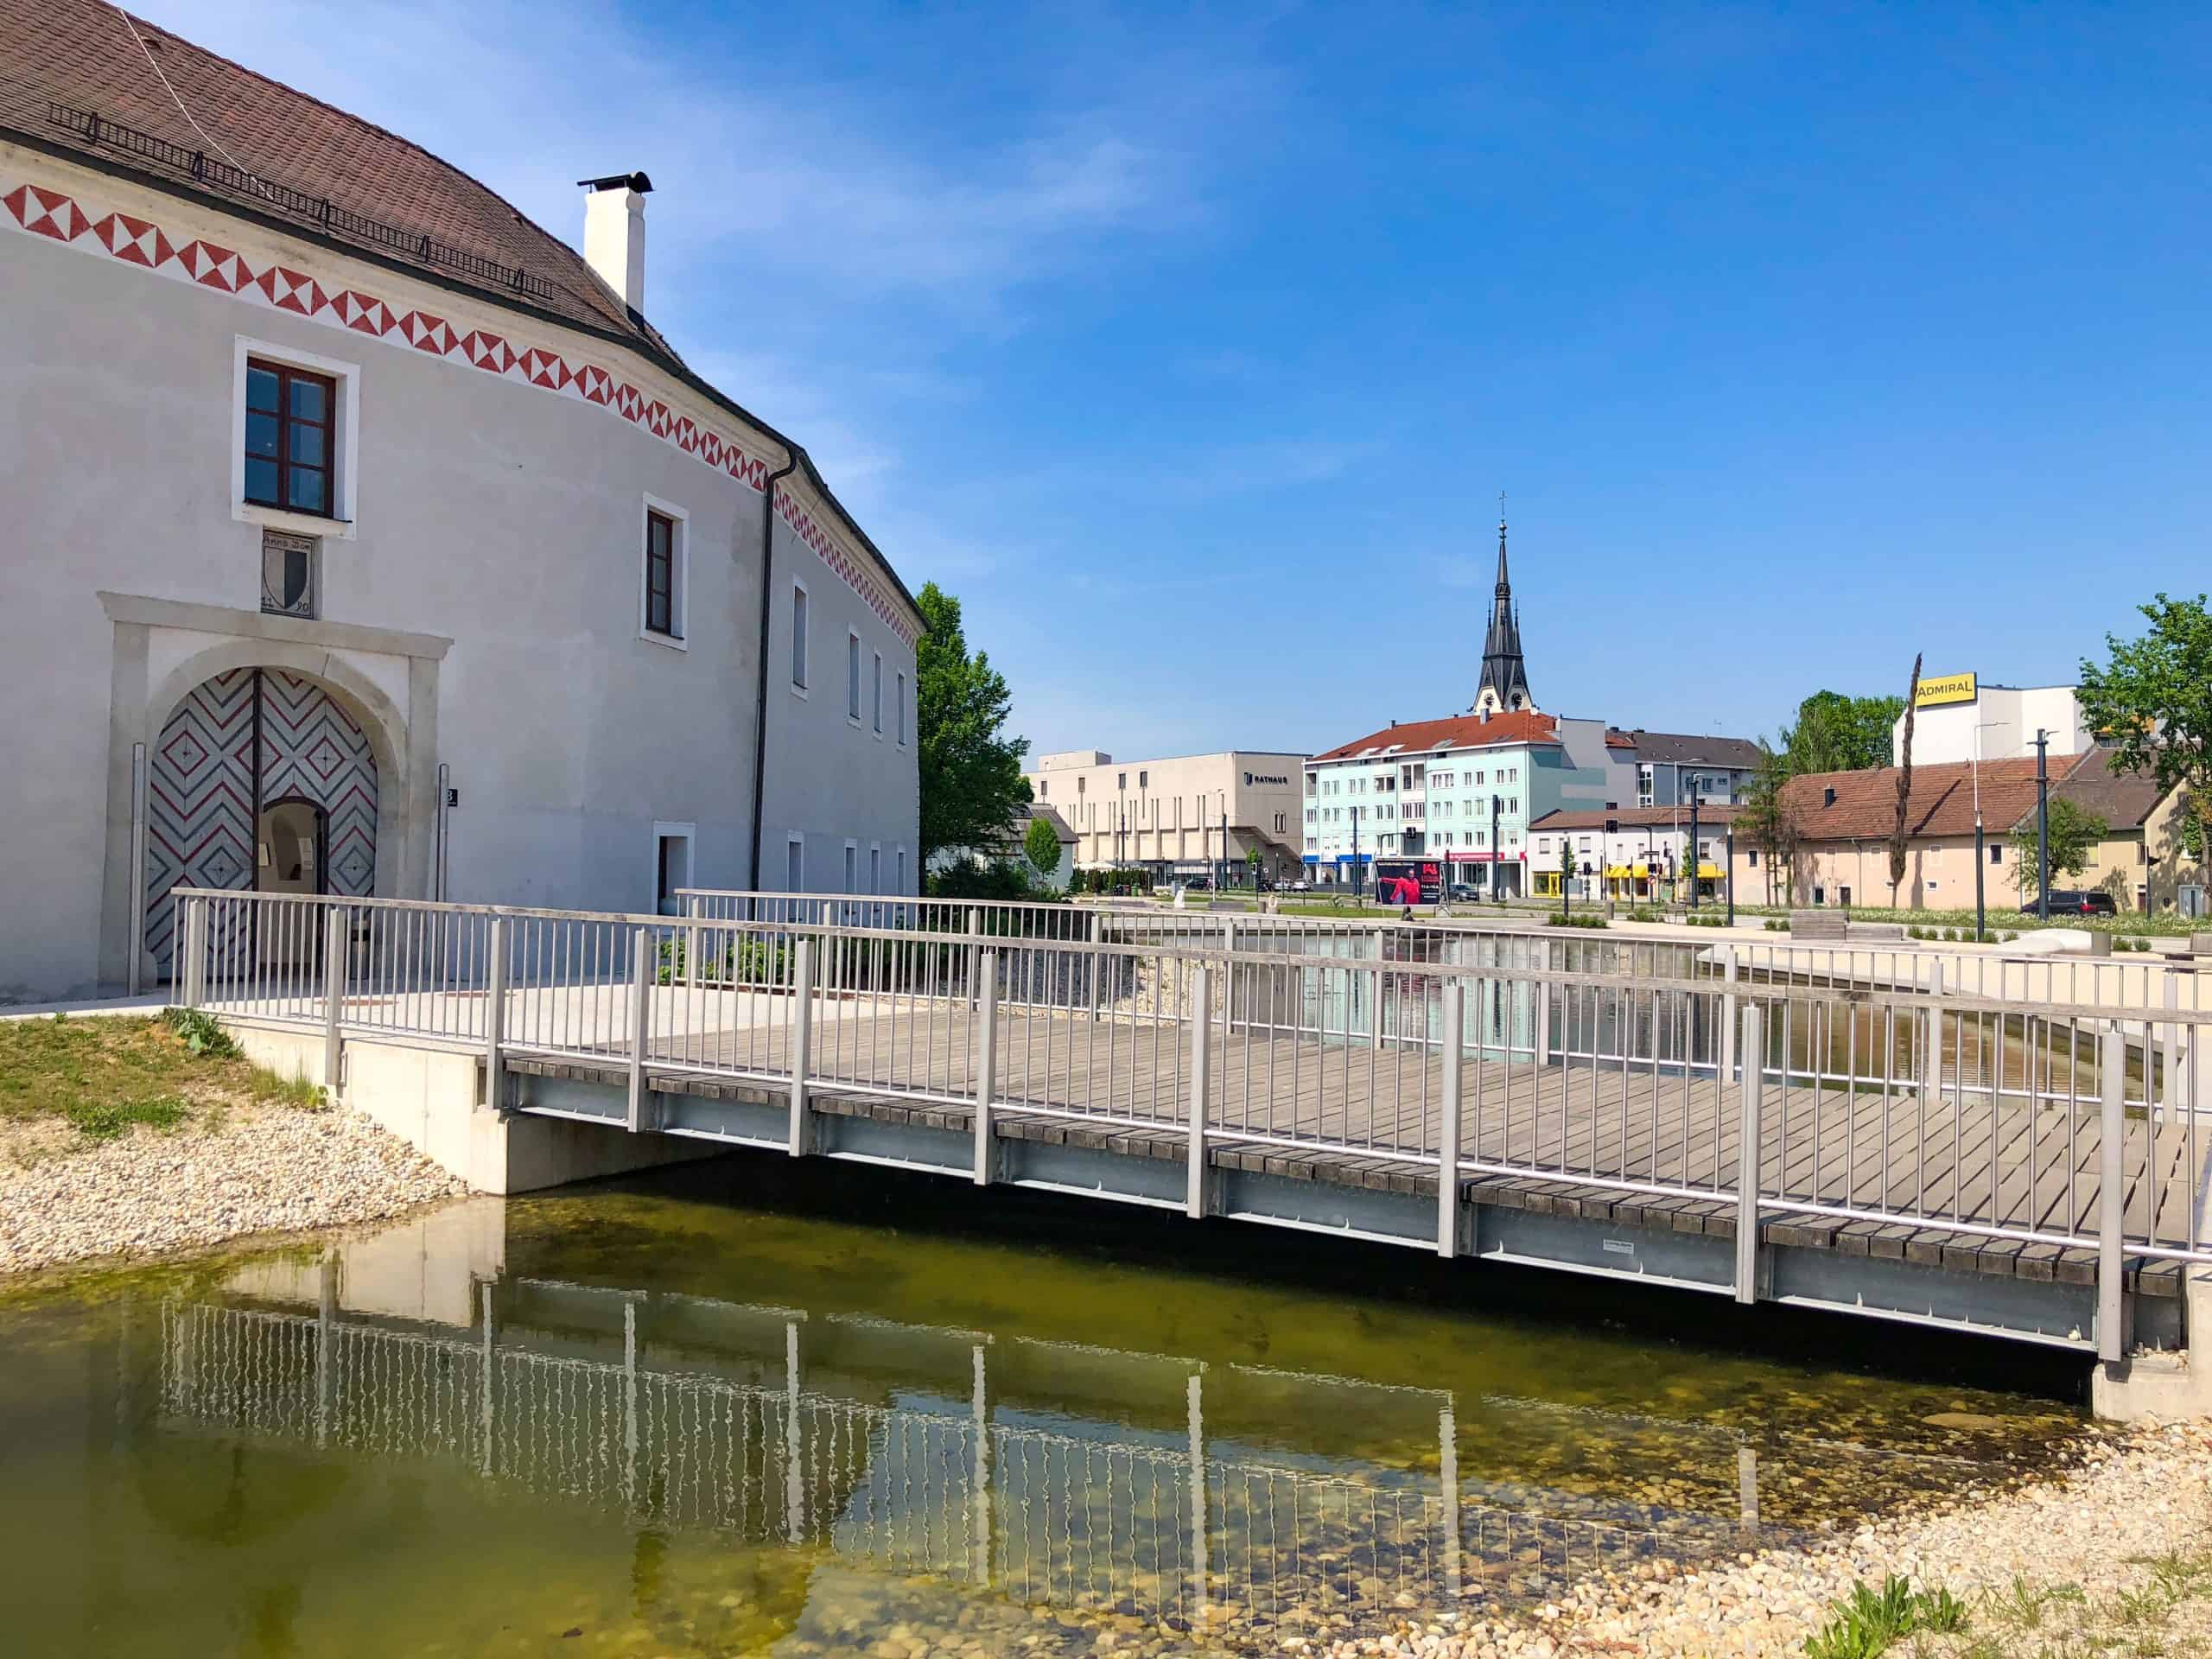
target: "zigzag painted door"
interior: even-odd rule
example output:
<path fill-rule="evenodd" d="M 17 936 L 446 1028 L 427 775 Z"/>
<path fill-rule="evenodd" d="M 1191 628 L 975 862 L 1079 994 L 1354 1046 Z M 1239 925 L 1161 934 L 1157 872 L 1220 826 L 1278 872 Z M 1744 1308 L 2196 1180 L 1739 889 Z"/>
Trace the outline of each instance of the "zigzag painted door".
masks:
<path fill-rule="evenodd" d="M 277 671 L 240 669 L 205 682 L 184 699 L 165 726 L 149 763 L 145 943 L 163 976 L 171 975 L 175 908 L 168 895 L 177 885 L 242 891 L 255 886 L 254 804 L 296 796 L 320 805 L 326 815 L 325 879 L 327 892 L 364 897 L 373 890 L 377 778 L 373 755 L 361 729 L 321 686 Z M 261 738 L 257 753 L 253 741 L 257 705 Z"/>

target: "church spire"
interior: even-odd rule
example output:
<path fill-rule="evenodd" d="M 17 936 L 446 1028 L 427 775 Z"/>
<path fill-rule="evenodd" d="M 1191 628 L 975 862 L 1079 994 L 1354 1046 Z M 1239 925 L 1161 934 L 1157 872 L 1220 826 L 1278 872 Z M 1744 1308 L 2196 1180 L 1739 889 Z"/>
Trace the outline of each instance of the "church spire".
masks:
<path fill-rule="evenodd" d="M 1497 579 L 1474 712 L 1483 714 L 1535 709 L 1528 683 L 1519 635 L 1517 607 L 1513 603 L 1508 563 L 1504 497 L 1501 493 Z"/>

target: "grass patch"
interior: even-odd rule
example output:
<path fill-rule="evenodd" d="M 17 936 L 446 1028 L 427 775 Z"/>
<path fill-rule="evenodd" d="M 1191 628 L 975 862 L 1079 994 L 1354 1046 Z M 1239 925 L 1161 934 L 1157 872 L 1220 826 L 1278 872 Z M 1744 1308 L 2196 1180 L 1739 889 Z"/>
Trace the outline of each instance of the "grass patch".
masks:
<path fill-rule="evenodd" d="M 25 1124 L 59 1118 L 92 1141 L 112 1140 L 139 1125 L 165 1131 L 242 1103 L 319 1109 L 326 1100 L 321 1086 L 251 1065 L 226 1032 L 203 1014 L 105 1017 L 0 1020 L 0 1121 Z"/>

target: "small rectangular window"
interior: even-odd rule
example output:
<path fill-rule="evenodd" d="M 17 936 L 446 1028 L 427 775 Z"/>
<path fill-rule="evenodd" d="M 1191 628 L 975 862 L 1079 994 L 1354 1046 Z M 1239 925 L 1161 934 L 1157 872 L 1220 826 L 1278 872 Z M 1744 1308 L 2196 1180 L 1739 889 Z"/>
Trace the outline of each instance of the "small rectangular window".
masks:
<path fill-rule="evenodd" d="M 248 360 L 245 421 L 245 499 L 248 503 L 327 517 L 334 515 L 334 442 L 335 432 L 336 385 L 334 378 L 261 359 Z"/>
<path fill-rule="evenodd" d="M 809 596 L 804 587 L 794 584 L 792 597 L 791 680 L 794 686 L 804 690 L 808 685 Z"/>
<path fill-rule="evenodd" d="M 843 885 L 841 891 L 846 893 L 857 892 L 856 868 L 858 850 L 856 842 L 848 841 L 844 847 L 843 872 Z"/>
<path fill-rule="evenodd" d="M 2002 843 L 1993 843 L 1987 849 L 1989 862 L 1993 865 L 2002 863 Z"/>
<path fill-rule="evenodd" d="M 872 697 L 873 716 L 873 731 L 880 736 L 884 730 L 883 659 L 880 652 L 873 654 Z"/>
<path fill-rule="evenodd" d="M 645 549 L 645 626 L 648 631 L 676 640 L 682 638 L 677 579 L 677 525 L 668 514 L 649 510 L 646 515 Z"/>
<path fill-rule="evenodd" d="M 906 743 L 906 676 L 901 670 L 896 676 L 895 738 L 898 744 L 902 747 Z"/>
<path fill-rule="evenodd" d="M 681 902 L 677 895 L 690 884 L 691 836 L 688 830 L 657 829 L 656 868 L 656 912 L 664 915 L 680 914 Z"/>
<path fill-rule="evenodd" d="M 906 851 L 903 844 L 895 849 L 895 872 L 896 891 L 903 895 L 906 890 Z"/>
<path fill-rule="evenodd" d="M 861 714 L 861 647 L 858 633 L 849 632 L 848 675 L 849 720 L 857 722 Z"/>
<path fill-rule="evenodd" d="M 804 841 L 798 834 L 791 834 L 787 840 L 786 878 L 785 887 L 788 892 L 797 893 L 804 891 Z"/>
<path fill-rule="evenodd" d="M 872 845 L 869 850 L 868 870 L 868 891 L 872 895 L 881 893 L 881 850 L 879 845 Z"/>

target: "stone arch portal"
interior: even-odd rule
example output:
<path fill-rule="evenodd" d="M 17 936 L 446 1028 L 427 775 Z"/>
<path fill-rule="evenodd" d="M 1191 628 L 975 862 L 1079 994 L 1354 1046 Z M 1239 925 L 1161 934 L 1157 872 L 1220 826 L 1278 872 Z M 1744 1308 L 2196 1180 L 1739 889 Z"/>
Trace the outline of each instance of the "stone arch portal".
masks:
<path fill-rule="evenodd" d="M 168 896 L 178 886 L 248 891 L 257 887 L 259 865 L 256 829 L 264 804 L 290 798 L 320 807 L 327 823 L 319 890 L 351 898 L 372 894 L 376 874 L 378 769 L 369 736 L 340 697 L 318 679 L 275 668 L 240 667 L 217 674 L 190 690 L 169 715 L 149 757 L 143 941 L 162 976 L 172 975 L 175 907 Z"/>

